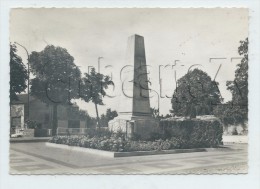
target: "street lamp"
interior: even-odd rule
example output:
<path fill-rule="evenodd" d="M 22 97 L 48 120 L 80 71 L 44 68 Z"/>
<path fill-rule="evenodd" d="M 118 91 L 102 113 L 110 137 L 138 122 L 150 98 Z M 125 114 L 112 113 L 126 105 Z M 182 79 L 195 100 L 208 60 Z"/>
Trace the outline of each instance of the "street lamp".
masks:
<path fill-rule="evenodd" d="M 28 100 L 27 98 L 28 104 L 28 121 L 30 117 L 29 116 L 30 112 L 29 111 L 29 99 L 30 101 L 29 92 L 29 87 L 30 77 L 29 62 L 29 54 L 27 49 L 22 45 L 16 42 L 13 42 L 23 48 L 25 50 L 27 54 L 27 59 L 28 69 L 27 67 L 28 71 L 27 69 L 28 75 L 28 79 L 27 77 L 28 82 L 27 86 Z"/>
<path fill-rule="evenodd" d="M 100 59 L 103 59 L 103 57 L 98 57 L 98 73 L 100 73 Z"/>
<path fill-rule="evenodd" d="M 158 102 L 157 100 L 158 104 L 158 116 L 160 116 L 160 97 L 159 93 L 155 90 L 149 89 L 152 91 L 156 93 L 158 97 Z"/>

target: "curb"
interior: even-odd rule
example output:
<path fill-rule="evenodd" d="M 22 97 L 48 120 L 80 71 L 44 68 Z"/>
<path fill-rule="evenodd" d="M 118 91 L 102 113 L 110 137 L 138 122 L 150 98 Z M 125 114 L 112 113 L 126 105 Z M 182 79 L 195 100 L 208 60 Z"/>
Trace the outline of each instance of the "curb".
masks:
<path fill-rule="evenodd" d="M 50 147 L 62 149 L 73 151 L 89 153 L 94 155 L 98 155 L 112 158 L 123 157 L 139 156 L 152 155 L 174 154 L 181 153 L 201 152 L 207 152 L 207 149 L 205 148 L 186 149 L 177 149 L 171 150 L 153 151 L 144 151 L 126 152 L 115 152 L 100 150 L 87 148 L 74 146 L 70 146 L 62 144 L 58 144 L 46 142 L 45 145 L 48 147 Z"/>
<path fill-rule="evenodd" d="M 48 142 L 48 140 L 52 137 L 41 137 L 39 138 L 12 138 L 8 141 L 11 143 L 25 143 L 40 142 Z"/>

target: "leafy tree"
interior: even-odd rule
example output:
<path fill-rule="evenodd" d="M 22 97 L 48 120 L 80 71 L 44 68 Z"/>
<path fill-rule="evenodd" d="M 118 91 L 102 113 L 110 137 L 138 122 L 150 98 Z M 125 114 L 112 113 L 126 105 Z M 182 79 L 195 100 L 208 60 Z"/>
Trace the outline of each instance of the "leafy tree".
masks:
<path fill-rule="evenodd" d="M 236 114 L 240 115 L 241 120 L 239 122 L 243 123 L 242 122 L 248 119 L 248 39 L 247 37 L 244 41 L 240 41 L 240 46 L 238 47 L 238 51 L 239 55 L 243 56 L 241 63 L 238 64 L 235 73 L 235 77 L 234 81 L 227 81 L 226 85 L 228 90 L 230 90 L 232 94 L 232 98 L 233 108 L 232 112 L 236 112 Z"/>
<path fill-rule="evenodd" d="M 115 111 L 111 111 L 110 107 L 108 110 L 107 108 L 106 114 L 102 114 L 100 117 L 100 123 L 101 127 L 108 127 L 108 123 L 109 121 L 114 119 L 114 118 L 118 116 L 118 113 Z"/>
<path fill-rule="evenodd" d="M 243 57 L 241 61 L 242 62 L 237 65 L 237 69 L 235 71 L 235 79 L 232 81 L 227 81 L 226 85 L 228 90 L 230 90 L 232 94 L 232 100 L 222 105 L 218 105 L 214 110 L 214 114 L 221 119 L 224 124 L 224 125 L 233 124 L 238 124 L 240 123 L 244 125 L 244 121 L 248 120 L 248 39 L 247 37 L 244 41 L 240 41 L 240 46 L 238 47 L 238 51 L 239 55 L 243 56 Z"/>
<path fill-rule="evenodd" d="M 188 116 L 193 119 L 197 115 L 209 115 L 213 113 L 213 106 L 223 101 L 220 97 L 220 93 L 217 86 L 219 84 L 216 82 L 211 80 L 210 76 L 206 73 L 199 69 L 195 69 L 190 71 L 185 75 L 177 81 L 177 87 L 174 93 L 171 101 L 172 105 L 172 111 L 171 111 L 174 115 L 181 116 Z"/>
<path fill-rule="evenodd" d="M 118 114 L 117 111 L 114 110 L 113 112 L 110 108 L 108 109 L 107 109 L 106 113 L 106 117 L 108 121 L 113 120 L 116 116 L 117 118 Z"/>
<path fill-rule="evenodd" d="M 52 45 L 47 45 L 45 49 L 40 52 L 32 52 L 29 61 L 31 66 L 31 70 L 35 77 L 31 81 L 31 94 L 39 99 L 43 102 L 53 107 L 53 114 L 52 131 L 53 135 L 56 135 L 57 125 L 57 109 L 58 105 L 71 104 L 71 99 L 78 98 L 78 82 L 80 81 L 81 73 L 74 63 L 74 58 L 70 55 L 66 49 L 60 47 L 56 47 Z"/>
<path fill-rule="evenodd" d="M 99 123 L 100 125 L 100 127 L 108 127 L 108 120 L 105 114 L 101 114 Z"/>
<path fill-rule="evenodd" d="M 24 91 L 27 87 L 26 80 L 27 82 L 28 74 L 24 64 L 23 63 L 21 57 L 16 54 L 17 50 L 17 48 L 15 44 L 10 44 L 10 98 L 11 102 L 14 100 L 18 100 L 17 93 L 19 93 L 19 94 Z"/>
<path fill-rule="evenodd" d="M 224 104 L 221 104 L 217 105 L 214 109 L 214 115 L 220 119 L 224 125 L 225 127 L 230 124 L 235 124 L 244 123 L 244 117 L 242 113 L 241 115 L 240 109 L 236 107 L 236 105 L 231 101 L 228 102 Z"/>
<path fill-rule="evenodd" d="M 95 105 L 97 121 L 99 127 L 100 127 L 98 109 L 98 105 L 104 105 L 102 97 L 103 97 L 107 94 L 106 93 L 105 89 L 107 89 L 109 85 L 113 85 L 113 83 L 110 79 L 110 77 L 96 72 L 94 68 L 92 68 L 90 73 L 85 73 L 85 77 L 82 78 L 82 82 L 80 86 L 81 86 L 80 91 L 80 95 L 82 99 L 86 102 L 93 102 Z"/>

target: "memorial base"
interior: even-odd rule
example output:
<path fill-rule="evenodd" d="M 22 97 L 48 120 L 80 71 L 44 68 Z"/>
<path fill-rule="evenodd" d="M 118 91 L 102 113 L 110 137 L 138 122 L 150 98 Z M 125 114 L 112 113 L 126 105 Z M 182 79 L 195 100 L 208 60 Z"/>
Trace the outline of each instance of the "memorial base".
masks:
<path fill-rule="evenodd" d="M 119 116 L 113 119 L 114 120 L 109 121 L 108 126 L 110 131 L 115 132 L 121 132 L 126 133 L 127 138 L 131 138 L 135 136 L 140 137 L 140 138 L 145 140 L 150 138 L 151 133 L 156 132 L 158 132 L 159 126 L 159 121 L 151 117 L 134 116 L 130 117 L 123 116 Z"/>

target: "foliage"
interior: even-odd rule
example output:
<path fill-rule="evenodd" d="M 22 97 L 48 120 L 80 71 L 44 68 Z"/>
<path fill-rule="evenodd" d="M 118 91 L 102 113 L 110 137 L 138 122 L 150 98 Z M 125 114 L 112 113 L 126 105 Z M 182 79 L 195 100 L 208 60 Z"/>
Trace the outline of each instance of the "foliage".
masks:
<path fill-rule="evenodd" d="M 165 116 L 161 114 L 160 116 L 159 114 L 159 110 L 155 108 L 150 108 L 151 113 L 153 118 L 161 120 L 162 119 L 168 118 L 173 116 L 170 114 L 166 114 Z"/>
<path fill-rule="evenodd" d="M 174 146 L 171 145 L 171 141 L 170 140 L 162 141 L 164 140 L 152 141 L 137 141 L 125 140 L 122 138 L 115 135 L 114 135 L 110 137 L 103 136 L 99 137 L 95 136 L 96 137 L 82 136 L 75 135 L 73 136 L 56 136 L 51 138 L 49 142 L 59 144 L 63 144 L 71 146 L 78 146 L 88 148 L 111 151 L 120 152 L 141 151 L 150 151 L 167 150 L 172 149 Z"/>
<path fill-rule="evenodd" d="M 19 94 L 24 91 L 27 87 L 26 80 L 27 82 L 28 74 L 24 64 L 23 63 L 21 57 L 16 54 L 17 50 L 17 48 L 15 44 L 10 44 L 10 99 L 11 101 L 16 100 L 18 100 L 18 98 L 16 94 L 19 93 Z"/>
<path fill-rule="evenodd" d="M 206 73 L 199 69 L 195 69 L 189 72 L 178 80 L 176 89 L 174 93 L 171 101 L 172 105 L 172 111 L 171 111 L 174 115 L 181 116 L 189 116 L 190 118 L 194 118 L 198 115 L 208 115 L 212 114 L 213 110 L 213 105 L 221 102 L 220 93 L 217 86 L 219 84 L 216 82 L 211 80 L 210 76 Z"/>
<path fill-rule="evenodd" d="M 214 111 L 214 115 L 219 118 L 224 125 L 241 124 L 239 123 L 245 124 L 245 113 L 241 114 L 241 110 L 237 107 L 234 105 L 232 101 L 230 101 L 224 104 L 220 104 L 215 107 L 213 113 Z"/>
<path fill-rule="evenodd" d="M 113 120 L 116 116 L 117 118 L 118 114 L 117 111 L 114 110 L 113 112 L 110 108 L 108 109 L 107 109 L 106 113 L 106 117 L 108 121 Z"/>
<path fill-rule="evenodd" d="M 153 118 L 158 119 L 160 115 L 159 114 L 159 110 L 155 108 L 150 108 L 151 113 Z"/>
<path fill-rule="evenodd" d="M 111 137 L 103 136 L 99 136 L 101 137 L 96 136 L 92 137 L 86 136 L 72 135 L 74 136 L 55 136 L 50 139 L 49 142 L 59 144 L 63 144 L 71 146 L 77 146 L 102 150 L 118 152 L 144 151 L 157 151 L 175 149 L 181 149 L 197 147 L 201 147 L 200 145 L 194 146 L 196 145 L 187 145 L 187 141 L 181 138 L 175 137 L 173 137 L 169 139 L 163 140 L 161 139 L 153 141 L 144 141 L 124 140 L 124 138 L 113 135 Z M 204 147 L 209 147 L 209 145 L 205 146 L 201 146 Z"/>
<path fill-rule="evenodd" d="M 167 150 L 172 149 L 204 148 L 209 147 L 216 147 L 222 144 L 222 137 L 223 129 L 220 123 L 217 119 L 209 120 L 190 119 L 188 120 L 162 120 L 160 123 L 163 133 L 154 133 L 150 140 L 144 141 L 139 139 L 138 135 L 131 139 L 126 140 L 125 133 L 121 132 L 117 133 L 113 133 L 107 130 L 93 130 L 85 136 L 80 136 L 76 135 L 72 136 L 56 136 L 51 139 L 50 142 L 59 144 L 63 144 L 75 146 L 79 146 L 87 148 L 91 148 L 103 150 L 120 152 L 139 151 Z"/>
<path fill-rule="evenodd" d="M 102 129 L 92 129 L 88 130 L 88 131 L 86 135 L 86 136 L 91 138 L 97 136 L 101 137 L 105 136 L 107 137 L 111 137 L 113 133 L 109 130 L 104 128 L 100 128 Z"/>
<path fill-rule="evenodd" d="M 82 78 L 82 82 L 80 86 L 81 86 L 80 93 L 81 98 L 86 102 L 93 102 L 95 105 L 96 112 L 98 124 L 100 128 L 98 111 L 97 105 L 104 105 L 102 97 L 103 97 L 107 94 L 106 93 L 105 89 L 107 89 L 109 85 L 113 85 L 113 83 L 110 79 L 110 77 L 96 72 L 94 68 L 92 68 L 90 73 L 85 73 L 85 77 Z"/>
<path fill-rule="evenodd" d="M 238 64 L 235 73 L 235 77 L 234 81 L 227 81 L 226 85 L 228 90 L 230 90 L 232 94 L 232 100 L 224 104 L 220 104 L 215 107 L 214 110 L 214 115 L 219 118 L 223 123 L 224 125 L 233 124 L 240 124 L 245 125 L 245 123 L 248 119 L 248 38 L 246 38 L 245 41 L 240 41 L 240 47 L 239 45 L 238 51 L 239 55 L 243 56 L 241 63 Z"/>
<path fill-rule="evenodd" d="M 108 127 L 108 123 L 109 121 L 114 119 L 114 118 L 118 116 L 118 113 L 115 111 L 111 111 L 110 107 L 108 110 L 107 108 L 106 114 L 102 114 L 100 117 L 100 126 L 103 127 Z"/>
<path fill-rule="evenodd" d="M 74 58 L 70 55 L 66 49 L 60 47 L 56 47 L 52 45 L 47 45 L 43 51 L 39 52 L 34 52 L 30 55 L 30 59 L 31 71 L 36 77 L 30 81 L 32 82 L 31 90 L 31 94 L 47 104 L 70 104 L 70 100 L 78 97 L 78 83 L 80 80 L 81 72 L 76 66 L 74 62 Z"/>
<path fill-rule="evenodd" d="M 219 120 L 215 118 L 203 119 L 181 119 L 174 118 L 170 119 L 160 120 L 160 127 L 163 132 L 161 134 L 160 138 L 165 139 L 174 139 L 177 146 L 177 143 L 180 148 L 190 148 L 211 147 L 215 147 L 221 144 L 222 144 L 222 140 L 223 128 Z"/>
<path fill-rule="evenodd" d="M 248 120 L 248 39 L 247 37 L 244 41 L 240 41 L 240 46 L 238 47 L 238 51 L 239 55 L 243 56 L 241 63 L 238 64 L 235 73 L 235 77 L 234 81 L 227 81 L 226 85 L 228 90 L 230 90 L 232 94 L 232 99 L 231 104 L 232 102 L 232 108 L 229 109 L 230 113 L 229 114 L 233 115 L 239 119 L 236 119 L 236 122 L 243 123 L 247 120 Z"/>
<path fill-rule="evenodd" d="M 40 52 L 32 52 L 29 60 L 32 73 L 36 76 L 31 81 L 31 94 L 39 99 L 43 102 L 53 106 L 53 135 L 57 134 L 56 133 L 57 125 L 57 108 L 58 104 L 70 104 L 71 99 L 78 98 L 78 83 L 80 80 L 81 72 L 76 66 L 74 62 L 74 58 L 70 55 L 66 49 L 60 47 L 56 47 L 52 45 L 47 45 L 45 49 Z"/>
<path fill-rule="evenodd" d="M 28 129 L 32 129 L 41 128 L 42 124 L 41 126 L 41 123 L 37 123 L 39 122 L 32 120 L 28 120 L 25 122 L 25 126 L 26 125 Z"/>

